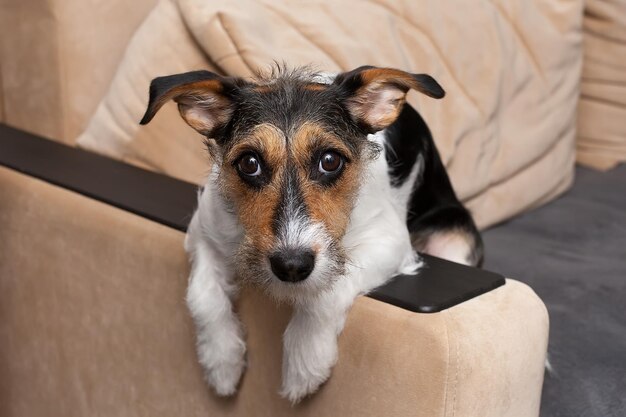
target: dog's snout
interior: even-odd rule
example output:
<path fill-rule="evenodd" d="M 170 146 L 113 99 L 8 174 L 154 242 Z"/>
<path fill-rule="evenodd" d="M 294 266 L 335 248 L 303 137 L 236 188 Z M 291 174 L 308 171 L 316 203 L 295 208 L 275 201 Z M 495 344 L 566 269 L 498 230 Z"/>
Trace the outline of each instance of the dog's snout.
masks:
<path fill-rule="evenodd" d="M 302 249 L 293 249 L 279 252 L 272 254 L 269 258 L 272 271 L 280 280 L 288 282 L 297 282 L 306 279 L 314 269 L 315 261 L 315 255 L 312 250 Z"/>

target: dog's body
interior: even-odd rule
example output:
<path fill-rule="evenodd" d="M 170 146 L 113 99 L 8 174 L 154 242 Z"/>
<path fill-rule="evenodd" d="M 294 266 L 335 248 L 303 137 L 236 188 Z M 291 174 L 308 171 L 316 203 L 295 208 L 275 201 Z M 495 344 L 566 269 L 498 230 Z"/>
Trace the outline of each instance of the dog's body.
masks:
<path fill-rule="evenodd" d="M 328 377 L 337 357 L 337 339 L 353 300 L 399 274 L 415 274 L 421 265 L 415 249 L 474 266 L 482 259 L 482 242 L 470 215 L 457 199 L 424 121 L 403 99 L 410 87 L 440 99 L 444 92 L 432 78 L 395 70 L 363 67 L 333 78 L 302 72 L 286 73 L 255 83 L 198 72 L 156 79 L 151 88 L 151 102 L 142 124 L 148 122 L 164 102 L 171 98 L 178 102 L 181 114 L 190 125 L 213 140 L 208 143 L 215 162 L 188 230 L 186 248 L 193 259 L 187 298 L 188 305 L 197 327 L 198 353 L 208 380 L 220 396 L 234 393 L 245 366 L 245 346 L 243 329 L 232 308 L 239 280 L 248 280 L 260 285 L 274 297 L 294 304 L 294 314 L 284 334 L 283 386 L 280 394 L 294 402 L 315 391 Z"/>

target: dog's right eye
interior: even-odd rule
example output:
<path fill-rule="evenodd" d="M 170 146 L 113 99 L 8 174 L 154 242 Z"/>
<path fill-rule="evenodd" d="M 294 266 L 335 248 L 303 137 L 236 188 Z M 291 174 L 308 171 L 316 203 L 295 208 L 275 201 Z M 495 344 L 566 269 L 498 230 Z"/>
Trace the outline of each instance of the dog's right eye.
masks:
<path fill-rule="evenodd" d="M 240 157 L 237 163 L 238 171 L 247 176 L 255 177 L 261 175 L 261 165 L 259 160 L 256 155 L 251 153 L 247 153 Z"/>

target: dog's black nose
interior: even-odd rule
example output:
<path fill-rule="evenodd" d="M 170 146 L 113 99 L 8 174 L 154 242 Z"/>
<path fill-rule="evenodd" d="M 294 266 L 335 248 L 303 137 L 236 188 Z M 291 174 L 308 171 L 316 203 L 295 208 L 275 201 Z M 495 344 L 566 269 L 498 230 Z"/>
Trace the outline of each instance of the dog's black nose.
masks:
<path fill-rule="evenodd" d="M 311 250 L 303 249 L 293 249 L 275 253 L 269 257 L 272 271 L 280 280 L 288 282 L 297 282 L 306 279 L 310 274 L 314 268 L 315 260 L 315 255 Z"/>

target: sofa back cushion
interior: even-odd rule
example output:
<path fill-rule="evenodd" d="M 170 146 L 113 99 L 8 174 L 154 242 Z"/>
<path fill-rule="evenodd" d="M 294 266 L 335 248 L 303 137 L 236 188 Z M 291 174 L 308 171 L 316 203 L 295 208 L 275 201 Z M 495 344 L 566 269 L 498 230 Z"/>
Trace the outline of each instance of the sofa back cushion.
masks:
<path fill-rule="evenodd" d="M 156 0 L 135 0 L 131 2 L 124 0 L 30 0 L 26 1 L 0 1 L 0 96 L 4 102 L 4 112 L 0 103 L 0 120 L 15 127 L 52 139 L 74 145 L 79 134 L 85 130 L 101 99 L 106 92 L 130 38 L 148 13 L 155 6 Z"/>
<path fill-rule="evenodd" d="M 579 108 L 577 147 L 577 158 L 580 163 L 599 169 L 608 169 L 621 162 L 626 162 L 626 0 L 588 0 L 585 7 L 584 22 L 584 60 Z"/>
<path fill-rule="evenodd" d="M 457 193 L 469 206 L 481 226 L 492 224 L 546 201 L 563 191 L 571 181 L 574 158 L 574 133 L 581 60 L 581 2 L 506 0 L 445 0 L 311 1 L 240 0 L 228 1 L 179 0 L 176 4 L 163 0 L 133 38 L 111 88 L 78 144 L 86 148 L 112 155 L 191 181 L 199 181 L 209 167 L 201 147 L 201 139 L 177 119 L 172 105 L 151 124 L 141 128 L 136 124 L 145 109 L 149 82 L 152 77 L 204 67 L 227 75 L 250 76 L 258 69 L 267 69 L 275 60 L 292 66 L 311 64 L 324 71 L 345 71 L 364 64 L 402 68 L 407 71 L 432 74 L 447 91 L 446 99 L 437 101 L 418 94 L 409 94 L 408 101 L 421 112 L 432 131 Z"/>

